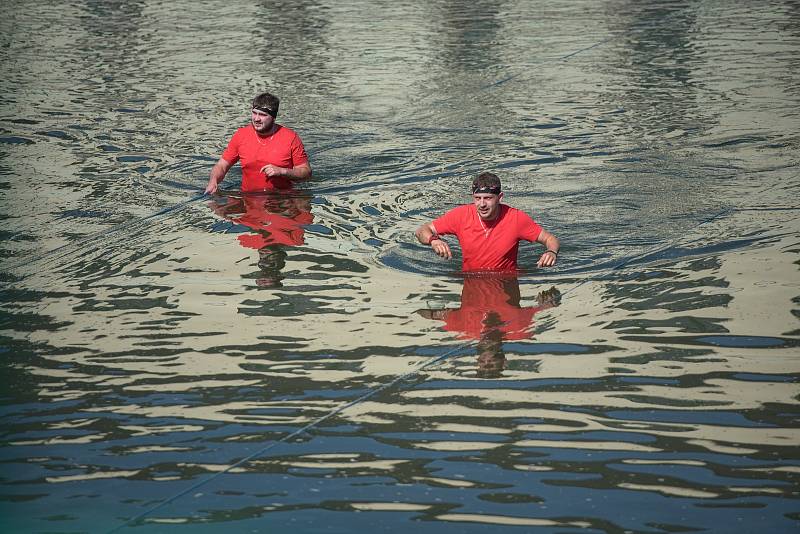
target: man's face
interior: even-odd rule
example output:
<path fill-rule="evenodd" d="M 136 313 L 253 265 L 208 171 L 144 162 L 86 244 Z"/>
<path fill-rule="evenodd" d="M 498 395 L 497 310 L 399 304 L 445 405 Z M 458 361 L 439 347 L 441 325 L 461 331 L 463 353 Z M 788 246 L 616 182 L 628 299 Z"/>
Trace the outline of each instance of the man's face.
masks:
<path fill-rule="evenodd" d="M 503 196 L 503 192 L 497 195 L 486 193 L 477 193 L 473 195 L 473 200 L 479 216 L 482 220 L 489 221 L 495 219 L 499 212 L 500 202 Z"/>
<path fill-rule="evenodd" d="M 267 133 L 272 127 L 274 123 L 274 118 L 270 115 L 260 110 L 256 109 L 252 109 L 251 114 L 251 122 L 258 133 Z"/>

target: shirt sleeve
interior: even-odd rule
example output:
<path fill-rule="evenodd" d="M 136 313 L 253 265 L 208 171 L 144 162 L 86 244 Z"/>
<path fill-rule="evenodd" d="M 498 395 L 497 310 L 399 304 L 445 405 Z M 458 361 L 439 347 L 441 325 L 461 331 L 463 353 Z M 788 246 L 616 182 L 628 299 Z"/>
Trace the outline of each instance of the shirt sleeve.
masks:
<path fill-rule="evenodd" d="M 299 136 L 295 135 L 293 140 L 290 146 L 290 150 L 292 162 L 293 167 L 301 165 L 308 163 L 308 157 L 306 151 L 302 142 Z"/>
<path fill-rule="evenodd" d="M 241 130 L 238 130 L 232 137 L 228 144 L 226 148 L 223 152 L 221 157 L 225 160 L 232 165 L 238 162 L 240 158 L 239 151 L 239 147 L 241 140 Z"/>
<path fill-rule="evenodd" d="M 517 225 L 519 238 L 527 241 L 534 242 L 538 239 L 542 229 L 531 217 L 522 211 L 518 211 L 518 216 Z"/>
<path fill-rule="evenodd" d="M 445 235 L 455 235 L 461 226 L 461 216 L 459 207 L 447 212 L 443 215 L 432 222 L 432 224 L 438 234 Z"/>

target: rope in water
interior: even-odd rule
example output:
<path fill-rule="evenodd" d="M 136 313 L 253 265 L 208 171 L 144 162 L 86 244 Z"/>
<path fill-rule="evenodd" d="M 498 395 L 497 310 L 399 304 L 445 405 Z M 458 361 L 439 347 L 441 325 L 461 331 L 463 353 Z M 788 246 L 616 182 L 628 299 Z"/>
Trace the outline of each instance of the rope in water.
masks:
<path fill-rule="evenodd" d="M 368 392 L 363 395 L 332 410 L 323 416 L 292 432 L 230 465 L 221 471 L 201 480 L 130 519 L 109 532 L 110 534 L 130 525 L 136 524 L 149 515 L 183 496 L 262 455 L 274 447 L 310 430 L 338 414 L 418 374 L 424 370 L 444 362 L 454 357 L 474 343 L 474 341 L 469 341 L 456 346 L 442 354 L 434 357 L 397 377 L 393 380 Z M 648 248 L 636 255 L 627 258 L 609 268 L 607 272 L 616 271 L 637 260 L 674 248 L 682 240 L 678 238 L 666 243 L 661 243 Z M 722 217 L 735 211 L 735 208 L 726 208 L 702 220 L 686 232 L 691 232 Z M 585 284 L 600 279 L 599 275 L 582 280 L 560 294 L 567 299 L 574 290 Z M 768 190 L 769 186 L 760 192 Z"/>
<path fill-rule="evenodd" d="M 234 469 L 243 465 L 267 452 L 274 447 L 308 431 L 349 408 L 355 406 L 403 381 L 415 376 L 426 369 L 444 362 L 454 357 L 475 342 L 470 340 L 455 347 L 438 356 L 434 357 L 411 370 L 349 402 L 332 410 L 321 417 L 290 433 L 230 465 L 224 469 L 192 485 L 135 516 L 107 533 L 110 534 L 130 525 L 137 524 L 149 515 L 189 493 L 209 483 Z M 679 238 L 665 244 L 659 244 L 648 248 L 638 254 L 625 259 L 611 267 L 607 272 L 612 272 L 620 269 L 636 260 L 668 250 L 676 246 L 682 240 Z M 735 208 L 726 208 L 700 221 L 687 231 L 693 231 L 726 215 L 733 212 Z M 560 294 L 567 299 L 575 289 L 589 282 L 598 280 L 601 276 L 595 276 L 580 281 Z"/>
<path fill-rule="evenodd" d="M 190 198 L 151 214 L 120 223 L 103 230 L 84 236 L 76 240 L 33 256 L 27 255 L 9 264 L 4 268 L 10 271 L 16 270 L 24 265 L 46 261 L 45 266 L 52 262 L 80 252 L 92 251 L 103 245 L 100 238 L 109 236 L 119 231 L 134 229 L 142 224 L 153 221 L 161 217 L 179 212 L 196 202 L 208 197 L 208 193 L 202 192 Z M 195 191 L 196 186 L 177 181 L 172 181 L 179 187 Z M 12 240 L 24 233 L 20 230 L 6 240 Z M 319 154 L 327 151 L 334 147 L 326 147 L 314 153 Z M 20 275 L 17 281 L 23 280 L 34 273 Z M 91 243 L 95 244 L 85 249 L 80 247 Z M 41 271 L 40 267 L 37 272 Z"/>
<path fill-rule="evenodd" d="M 364 401 L 404 380 L 416 375 L 423 370 L 446 360 L 472 344 L 473 340 L 462 344 L 446 352 L 399 376 L 390 382 L 379 387 L 354 400 L 347 403 L 333 410 L 324 416 L 285 436 L 279 440 L 275 441 L 213 475 L 194 484 L 143 512 L 108 532 L 108 534 L 118 531 L 127 526 L 137 523 L 149 515 L 181 497 L 210 482 L 237 467 L 245 464 L 251 460 L 260 456 L 279 444 L 284 442 L 313 428 L 350 407 L 358 404 Z M 582 49 L 564 58 L 567 58 L 600 45 L 608 39 L 589 47 Z M 192 202 L 196 199 L 192 199 L 186 203 Z"/>
<path fill-rule="evenodd" d="M 111 530 L 109 534 L 120 530 L 125 527 L 139 522 L 149 515 L 189 493 L 260 456 L 276 446 L 304 433 L 353 406 L 357 405 L 405 380 L 415 376 L 425 369 L 441 363 L 454 357 L 474 342 L 470 341 L 457 346 L 439 355 L 369 392 L 332 410 L 323 416 L 263 447 L 227 467 L 223 470 L 197 482 L 145 511 L 131 518 L 124 523 Z M 132 228 L 143 222 L 178 211 L 205 197 L 204 193 L 148 216 L 131 222 L 123 223 L 44 253 L 37 258 L 20 261 L 16 266 L 45 259 L 53 261 L 69 255 L 69 250 L 125 228 Z M 618 270 L 637 259 L 672 248 L 678 242 L 676 241 L 647 250 L 641 254 L 626 259 L 609 269 L 609 272 Z M 613 36 L 558 59 L 565 60 L 587 50 L 593 49 L 615 38 Z M 727 208 L 700 222 L 695 228 L 711 222 L 732 211 L 732 208 Z M 562 294 L 566 296 L 582 285 L 598 278 L 592 277 L 579 282 Z M 498 81 L 487 87 L 496 87 L 518 76 L 514 75 Z"/>
<path fill-rule="evenodd" d="M 44 252 L 33 258 L 25 257 L 5 268 L 9 270 L 14 270 L 22 266 L 45 261 L 44 266 L 52 262 L 69 256 L 79 251 L 83 252 L 96 249 L 104 244 L 99 238 L 107 237 L 121 230 L 135 228 L 140 225 L 166 215 L 180 211 L 195 202 L 206 197 L 207 193 L 201 193 L 189 199 L 133 221 L 127 221 L 83 237 L 76 241 L 68 243 Z M 34 273 L 22 274 L 18 281 L 24 279 Z M 86 249 L 80 249 L 81 245 L 85 245 L 95 243 Z M 41 272 L 41 268 L 36 271 Z"/>
<path fill-rule="evenodd" d="M 280 444 L 306 432 L 347 409 L 363 402 L 379 393 L 388 389 L 395 385 L 416 375 L 421 371 L 427 368 L 438 364 L 453 356 L 473 343 L 472 341 L 461 344 L 401 375 L 389 382 L 368 392 L 363 395 L 336 408 L 319 418 L 273 442 L 206 478 L 201 480 L 128 520 L 122 524 L 109 531 L 108 534 L 118 531 L 125 527 L 138 523 L 147 516 L 169 504 L 181 497 L 209 483 L 236 468 L 241 466 L 258 457 Z"/>

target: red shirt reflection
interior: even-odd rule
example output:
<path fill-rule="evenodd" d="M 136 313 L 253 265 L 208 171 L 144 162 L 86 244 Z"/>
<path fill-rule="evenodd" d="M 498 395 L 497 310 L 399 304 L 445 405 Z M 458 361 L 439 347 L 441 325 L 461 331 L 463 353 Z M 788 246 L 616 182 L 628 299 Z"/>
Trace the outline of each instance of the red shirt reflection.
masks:
<path fill-rule="evenodd" d="M 232 222 L 256 230 L 254 234 L 240 234 L 237 238 L 245 248 L 260 249 L 272 245 L 298 246 L 304 244 L 304 233 L 303 226 L 309 224 L 314 220 L 310 210 L 310 196 L 295 194 L 249 193 L 240 196 L 227 196 L 224 205 L 212 199 L 210 206 L 216 214 Z"/>
<path fill-rule="evenodd" d="M 488 336 L 508 340 L 528 339 L 533 337 L 533 318 L 536 313 L 554 306 L 557 290 L 552 289 L 548 292 L 541 292 L 538 298 L 539 305 L 531 307 L 520 307 L 520 292 L 517 277 L 510 275 L 481 275 L 465 276 L 460 308 L 455 309 L 437 310 L 431 317 L 444 321 L 444 330 L 460 333 L 459 338 L 485 340 Z M 548 298 L 548 294 L 554 298 Z"/>

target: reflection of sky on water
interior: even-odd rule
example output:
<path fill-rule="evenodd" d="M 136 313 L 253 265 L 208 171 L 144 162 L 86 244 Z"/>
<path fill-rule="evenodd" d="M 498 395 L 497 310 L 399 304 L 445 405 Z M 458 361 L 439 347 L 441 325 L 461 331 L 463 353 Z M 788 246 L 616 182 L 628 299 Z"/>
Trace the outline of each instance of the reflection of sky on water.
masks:
<path fill-rule="evenodd" d="M 109 529 L 198 483 L 202 486 L 149 515 L 157 528 L 215 532 L 220 530 L 399 530 L 489 532 L 500 526 L 600 532 L 734 529 L 788 531 L 797 523 L 797 224 L 792 201 L 797 195 L 797 7 L 787 1 L 756 10 L 746 3 L 674 5 L 579 3 L 378 4 L 295 2 L 277 18 L 269 6 L 193 4 L 188 19 L 185 4 L 141 1 L 119 5 L 91 1 L 71 6 L 26 5 L 26 15 L 2 18 L 0 146 L 4 251 L 3 326 L 3 527 L 17 532 Z M 416 225 L 466 199 L 465 179 L 487 168 L 502 173 L 509 203 L 524 209 L 565 241 L 557 269 L 531 270 L 539 249 L 523 245 L 518 288 L 468 291 L 469 282 L 412 240 Z M 246 120 L 247 101 L 265 85 L 283 97 L 280 120 L 302 134 L 317 176 L 290 199 L 192 199 L 234 127 Z M 563 296 L 557 308 L 544 309 L 536 296 L 554 286 Z M 252 48 L 220 47 L 219 42 L 250 42 Z M 225 184 L 236 189 L 236 171 Z"/>

